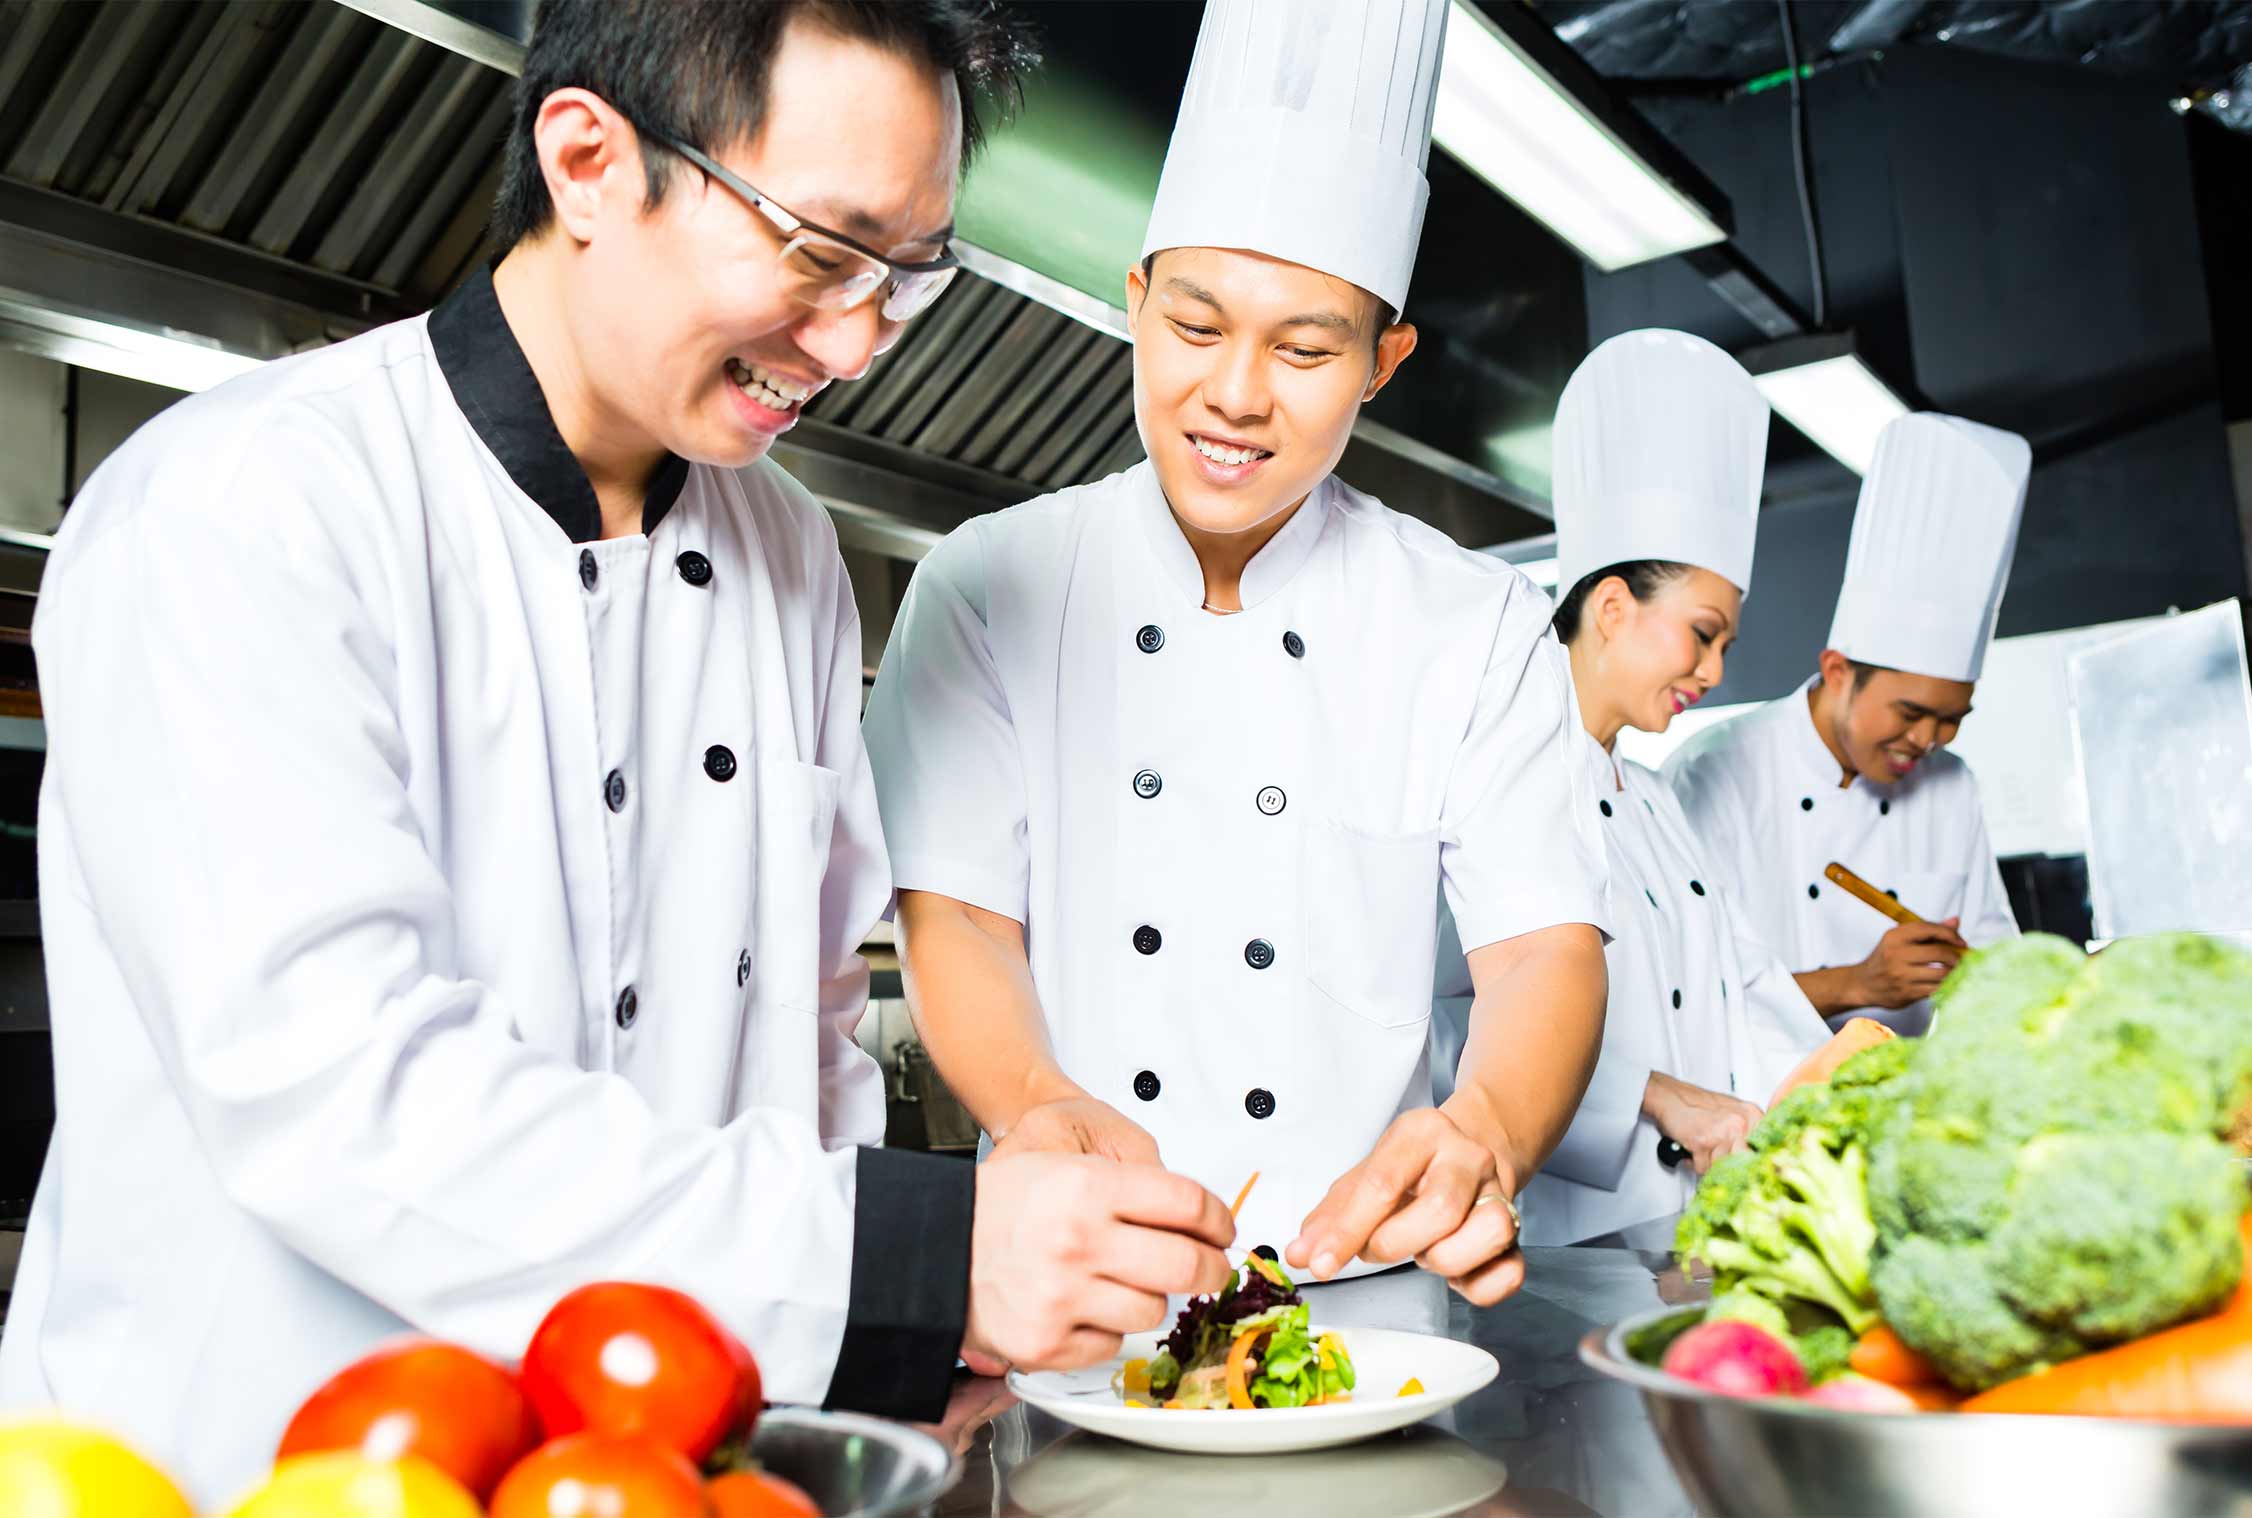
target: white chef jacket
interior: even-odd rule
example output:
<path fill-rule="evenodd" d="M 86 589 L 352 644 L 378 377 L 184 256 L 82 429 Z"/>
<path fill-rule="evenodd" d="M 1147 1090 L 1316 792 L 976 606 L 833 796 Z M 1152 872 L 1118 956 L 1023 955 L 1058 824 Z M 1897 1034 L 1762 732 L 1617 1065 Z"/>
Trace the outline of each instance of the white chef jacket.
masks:
<path fill-rule="evenodd" d="M 125 1435 L 215 1505 L 262 1469 L 297 1402 L 370 1345 L 409 1327 L 512 1358 L 559 1295 L 594 1278 L 654 1279 L 692 1292 L 752 1346 L 771 1397 L 932 1414 L 950 1372 L 962 1314 L 913 1297 L 960 1287 L 967 1261 L 968 1166 L 881 1152 L 882 1072 L 853 1042 L 868 980 L 855 948 L 889 896 L 873 790 L 857 731 L 861 658 L 857 612 L 824 515 L 772 464 L 734 473 L 671 461 L 651 489 L 645 534 L 597 542 L 599 513 L 481 274 L 435 313 L 285 362 L 171 407 L 104 464 L 70 512 L 47 570 L 35 627 L 50 745 L 38 841 L 59 1115 L 0 1349 L 0 1404 L 53 1404 Z"/>
<path fill-rule="evenodd" d="M 1574 743 L 1606 849 L 1615 935 L 1607 950 L 1609 990 L 1602 1055 L 1565 1138 L 1521 1198 L 1526 1240 L 1535 1244 L 1568 1244 L 1679 1211 L 1697 1184 L 1690 1163 L 1669 1170 L 1657 1159 L 1662 1133 L 1639 1109 L 1653 1071 L 1760 1105 L 1793 1066 L 1827 1037 L 1828 1030 L 1779 959 L 1745 934 L 1701 846 L 1663 779 L 1644 766 L 1615 758 L 1580 727 Z M 1441 956 L 1438 1012 L 1450 1032 L 1461 1028 L 1471 999 L 1467 970 L 1460 959 Z"/>
<path fill-rule="evenodd" d="M 1877 786 L 1858 776 L 1841 789 L 1839 765 L 1815 728 L 1807 698 L 1812 682 L 1799 691 L 1699 733 L 1672 755 L 1663 771 L 1754 933 L 1797 972 L 1860 963 L 1894 924 L 1823 877 L 1830 861 L 1841 863 L 1930 921 L 1960 916 L 1962 937 L 1976 948 L 2018 932 L 1986 828 L 1974 776 L 1965 762 L 1947 749 L 1934 752 L 1901 782 Z M 1833 1026 L 1854 1015 L 1871 1017 L 1904 1034 L 1921 1034 L 1931 1021 L 1928 1000 L 1898 1010 L 1860 1009 L 1832 1017 Z"/>
<path fill-rule="evenodd" d="M 1441 881 L 1472 947 L 1561 923 L 1603 924 L 1601 850 L 1579 768 L 1567 762 L 1568 677 L 1543 596 L 1510 565 L 1474 552 L 1328 478 L 1243 571 L 1240 614 L 1205 614 L 1200 567 L 1147 465 L 965 524 L 920 565 L 891 637 L 864 727 L 898 886 L 945 895 L 1020 921 L 1056 1055 L 1067 1075 L 1150 1130 L 1167 1165 L 1230 1197 L 1254 1170 L 1263 1176 L 1240 1217 L 1239 1245 L 1287 1245 L 1334 1179 L 1364 1158 L 1399 1111 L 1428 1104 L 1427 1029 Z"/>

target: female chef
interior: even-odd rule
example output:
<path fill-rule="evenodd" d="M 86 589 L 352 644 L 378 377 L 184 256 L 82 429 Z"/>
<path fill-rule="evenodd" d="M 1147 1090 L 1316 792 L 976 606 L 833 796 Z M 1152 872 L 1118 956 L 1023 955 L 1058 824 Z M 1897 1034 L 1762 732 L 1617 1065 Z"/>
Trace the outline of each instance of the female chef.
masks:
<path fill-rule="evenodd" d="M 1701 847 L 1663 779 L 1615 752 L 1623 728 L 1660 732 L 1717 685 L 1749 583 L 1770 408 L 1741 367 L 1709 342 L 1675 331 L 1636 331 L 1608 339 L 1583 362 L 1563 392 L 1554 432 L 1560 599 L 1553 625 L 1569 651 L 1579 724 L 1572 746 L 1609 860 L 1615 937 L 1607 951 L 1610 987 L 1601 1060 L 1570 1130 L 1522 1199 L 1529 1240 L 1566 1243 L 1675 1212 L 1712 1159 L 1740 1147 L 1774 1082 L 1828 1031 L 1779 960 L 1743 936 Z"/>

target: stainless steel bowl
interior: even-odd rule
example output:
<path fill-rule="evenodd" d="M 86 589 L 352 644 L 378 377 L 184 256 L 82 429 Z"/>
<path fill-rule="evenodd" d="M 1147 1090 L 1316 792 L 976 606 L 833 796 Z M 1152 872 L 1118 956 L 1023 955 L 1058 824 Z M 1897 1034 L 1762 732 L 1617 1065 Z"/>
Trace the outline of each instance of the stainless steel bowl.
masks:
<path fill-rule="evenodd" d="M 1811 1515 L 1894 1515 L 1898 1518 L 1970 1518 L 1974 1515 L 2116 1518 L 2252 1518 L 2252 1430 L 2112 1419 L 1990 1414 L 1862 1414 L 1785 1401 L 1730 1398 L 1705 1391 L 1631 1358 L 1627 1337 L 1681 1310 L 1666 1307 L 1587 1334 L 1578 1346 L 1581 1360 L 1593 1369 L 1638 1388 L 1668 1456 L 1693 1501 L 1708 1518 L 1807 1518 Z"/>
<path fill-rule="evenodd" d="M 767 1469 L 803 1488 L 828 1518 L 903 1518 L 924 1512 L 954 1484 L 960 1465 L 941 1442 L 908 1426 L 855 1414 L 777 1408 L 761 1414 L 753 1435 L 753 1453 Z"/>

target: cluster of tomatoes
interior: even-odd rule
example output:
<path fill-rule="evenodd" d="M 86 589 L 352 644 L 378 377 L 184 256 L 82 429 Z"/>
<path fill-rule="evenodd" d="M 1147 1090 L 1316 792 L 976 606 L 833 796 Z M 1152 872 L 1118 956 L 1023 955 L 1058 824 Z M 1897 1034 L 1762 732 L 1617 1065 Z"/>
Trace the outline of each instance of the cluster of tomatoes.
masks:
<path fill-rule="evenodd" d="M 270 1481 L 235 1510 L 240 1518 L 295 1518 L 327 1474 L 350 1477 L 377 1462 L 414 1489 L 385 1507 L 418 1518 L 819 1518 L 804 1490 L 750 1463 L 748 1439 L 762 1402 L 760 1372 L 747 1349 L 692 1298 L 664 1287 L 603 1282 L 564 1296 L 543 1320 L 515 1372 L 460 1347 L 427 1339 L 382 1347 L 339 1373 L 304 1402 L 286 1429 Z"/>

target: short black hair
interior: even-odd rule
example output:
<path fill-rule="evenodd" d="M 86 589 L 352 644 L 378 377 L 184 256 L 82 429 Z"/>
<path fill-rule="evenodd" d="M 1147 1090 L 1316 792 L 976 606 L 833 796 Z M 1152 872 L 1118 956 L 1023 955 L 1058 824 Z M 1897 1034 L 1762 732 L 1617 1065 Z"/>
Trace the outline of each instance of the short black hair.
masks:
<path fill-rule="evenodd" d="M 864 41 L 952 73 L 961 92 L 965 165 L 984 140 L 976 102 L 981 93 L 1004 111 L 1016 103 L 1024 76 L 1040 61 L 1031 32 L 997 0 L 540 0 L 531 41 L 515 91 L 509 141 L 491 226 L 495 242 L 504 250 L 547 229 L 553 210 L 538 158 L 534 127 L 542 102 L 557 90 L 580 86 L 600 96 L 644 134 L 657 133 L 715 152 L 754 136 L 763 124 L 771 63 L 789 21 L 801 18 L 849 40 Z M 643 141 L 648 205 L 661 202 L 674 156 Z"/>
<path fill-rule="evenodd" d="M 1380 297 L 1371 296 L 1377 315 L 1383 319 L 1374 323 L 1370 340 L 1372 356 L 1379 353 L 1381 338 L 1392 322 L 1393 313 Z M 1153 282 L 1153 267 L 1156 254 L 1152 252 L 1142 258 L 1140 266 L 1146 289 Z"/>
<path fill-rule="evenodd" d="M 1665 586 L 1690 574 L 1693 567 L 1680 562 L 1653 559 L 1617 563 L 1597 570 L 1581 578 L 1561 599 L 1552 619 L 1552 625 L 1559 639 L 1568 645 L 1578 634 L 1585 603 L 1595 588 L 1606 579 L 1614 577 L 1623 579 L 1636 601 L 1646 602 Z"/>
<path fill-rule="evenodd" d="M 1847 661 L 1854 674 L 1852 690 L 1856 695 L 1866 687 L 1875 674 L 1887 671 L 1888 667 L 1862 662 L 1848 657 Z"/>

